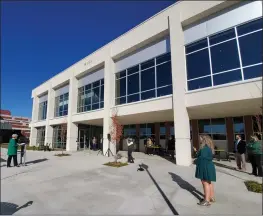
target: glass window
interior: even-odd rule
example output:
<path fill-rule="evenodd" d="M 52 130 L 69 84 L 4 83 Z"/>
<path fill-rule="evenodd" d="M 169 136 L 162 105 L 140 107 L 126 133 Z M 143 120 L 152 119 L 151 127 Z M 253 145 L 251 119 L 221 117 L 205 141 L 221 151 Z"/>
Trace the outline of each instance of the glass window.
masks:
<path fill-rule="evenodd" d="M 155 125 L 152 123 L 148 123 L 150 124 L 141 124 L 140 127 L 140 136 L 151 136 L 155 134 Z"/>
<path fill-rule="evenodd" d="M 261 29 L 262 29 L 263 24 L 262 22 L 262 18 L 256 20 L 255 21 L 249 22 L 245 24 L 238 26 L 237 29 L 238 35 L 242 35 L 256 30 Z"/>
<path fill-rule="evenodd" d="M 100 80 L 95 82 L 92 84 L 93 89 L 94 88 L 101 86 L 100 85 Z"/>
<path fill-rule="evenodd" d="M 66 148 L 67 134 L 67 124 L 63 125 L 57 125 L 53 127 L 53 143 L 52 143 L 54 148 L 57 149 L 61 149 L 61 148 L 65 149 Z"/>
<path fill-rule="evenodd" d="M 41 128 L 37 128 L 37 142 L 38 146 L 44 146 L 45 142 L 45 127 L 39 127 Z"/>
<path fill-rule="evenodd" d="M 245 130 L 244 124 L 243 117 L 233 117 L 233 124 L 234 134 L 244 134 Z"/>
<path fill-rule="evenodd" d="M 137 73 L 138 74 L 134 74 L 127 77 L 128 81 L 128 95 L 131 94 L 139 92 L 139 74 Z"/>
<path fill-rule="evenodd" d="M 187 78 L 190 79 L 208 75 L 211 73 L 210 70 L 209 56 L 208 49 L 204 49 L 195 53 L 187 55 L 186 57 L 187 65 Z"/>
<path fill-rule="evenodd" d="M 124 125 L 123 131 L 124 137 L 131 136 L 136 136 L 136 125 Z"/>
<path fill-rule="evenodd" d="M 204 88 L 212 86 L 211 76 L 207 76 L 209 77 L 200 78 L 195 80 L 188 81 L 188 89 L 189 91 L 192 90 Z"/>
<path fill-rule="evenodd" d="M 155 88 L 155 68 L 152 68 L 145 70 L 141 72 L 141 91 L 143 91 L 153 89 Z"/>
<path fill-rule="evenodd" d="M 139 94 L 135 94 L 133 95 L 129 95 L 127 98 L 127 103 L 130 103 L 139 101 L 140 97 L 139 99 Z"/>
<path fill-rule="evenodd" d="M 240 49 L 242 62 L 243 66 L 246 66 L 259 63 L 262 62 L 262 38 L 263 38 L 262 31 L 259 31 L 239 38 Z"/>
<path fill-rule="evenodd" d="M 83 111 L 86 112 L 91 110 L 91 105 L 87 105 L 87 107 L 85 104 Z"/>
<path fill-rule="evenodd" d="M 126 76 L 126 70 L 122 71 L 118 73 L 116 73 L 116 79 L 118 79 Z"/>
<path fill-rule="evenodd" d="M 149 60 L 143 63 L 141 63 L 141 70 L 148 69 L 146 68 L 152 67 L 156 64 L 155 63 L 154 59 L 150 59 L 152 60 Z"/>
<path fill-rule="evenodd" d="M 234 28 L 223 32 L 210 37 L 209 38 L 210 46 L 214 44 L 216 44 L 230 39 L 235 38 L 235 32 Z"/>
<path fill-rule="evenodd" d="M 126 77 L 118 80 L 116 80 L 116 97 L 121 97 L 126 95 Z"/>
<path fill-rule="evenodd" d="M 101 87 L 100 100 L 100 101 L 104 101 L 104 85 L 102 86 Z"/>
<path fill-rule="evenodd" d="M 213 73 L 217 73 L 220 72 L 237 68 L 240 68 L 240 65 L 238 53 L 237 44 L 236 40 L 233 40 L 211 47 L 211 57 Z"/>
<path fill-rule="evenodd" d="M 38 120 L 45 120 L 47 116 L 46 117 L 47 111 L 47 101 L 45 101 L 40 103 L 39 103 L 38 118 Z"/>
<path fill-rule="evenodd" d="M 157 66 L 157 87 L 159 87 L 167 85 L 171 85 L 172 83 L 172 79 L 171 66 L 171 62 L 168 62 Z"/>
<path fill-rule="evenodd" d="M 157 97 L 160 97 L 172 94 L 172 85 L 168 86 L 160 88 L 157 89 Z"/>
<path fill-rule="evenodd" d="M 55 117 L 64 116 L 68 114 L 68 93 L 66 93 L 61 95 L 60 95 L 55 98 L 55 104 L 54 111 L 55 111 L 54 115 Z"/>
<path fill-rule="evenodd" d="M 199 127 L 199 133 L 211 134 L 212 129 L 210 123 L 210 119 L 206 119 L 204 120 L 200 120 L 198 121 Z"/>
<path fill-rule="evenodd" d="M 222 134 L 212 134 L 212 136 L 211 136 L 213 140 L 226 140 L 226 138 L 227 140 L 226 135 Z"/>
<path fill-rule="evenodd" d="M 251 67 L 243 68 L 244 77 L 245 81 L 246 79 L 250 79 L 260 77 L 263 75 L 263 66 L 262 64 L 260 65 L 253 66 Z"/>
<path fill-rule="evenodd" d="M 160 135 L 166 135 L 166 130 L 165 123 L 160 123 Z"/>
<path fill-rule="evenodd" d="M 162 63 L 165 62 L 172 60 L 171 59 L 171 53 L 169 53 L 171 52 L 167 53 L 156 58 L 156 63 L 157 65 Z"/>
<path fill-rule="evenodd" d="M 116 104 L 119 105 L 127 103 L 126 102 L 126 97 L 119 97 L 121 98 L 116 98 Z"/>
<path fill-rule="evenodd" d="M 190 53 L 194 51 L 199 50 L 208 46 L 207 40 L 206 38 L 201 40 L 186 46 L 186 54 Z"/>
<path fill-rule="evenodd" d="M 101 79 L 101 85 L 104 85 L 104 79 Z"/>
<path fill-rule="evenodd" d="M 92 103 L 98 103 L 99 101 L 99 96 L 100 88 L 94 88 L 92 91 Z"/>
<path fill-rule="evenodd" d="M 95 103 L 95 105 L 93 102 L 92 106 L 92 110 L 100 109 L 99 108 L 99 103 Z"/>
<path fill-rule="evenodd" d="M 238 70 L 230 71 L 231 72 L 222 73 L 214 75 L 213 76 L 213 81 L 215 86 L 218 85 L 229 83 L 230 83 L 242 80 L 241 70 L 239 68 Z"/>
<path fill-rule="evenodd" d="M 91 84 L 89 84 L 85 86 L 85 91 L 90 91 L 91 89 Z"/>
<path fill-rule="evenodd" d="M 101 101 L 100 106 L 101 109 L 104 108 L 104 102 L 102 102 Z"/>
<path fill-rule="evenodd" d="M 151 98 L 155 98 L 155 90 L 151 90 L 146 92 L 141 93 L 141 100 L 146 100 Z"/>
<path fill-rule="evenodd" d="M 136 66 L 135 66 L 131 68 L 127 69 L 127 74 L 129 75 L 134 73 L 139 72 L 139 65 L 138 65 Z"/>
<path fill-rule="evenodd" d="M 214 134 L 226 134 L 226 128 L 225 119 L 223 118 L 220 118 L 216 119 L 211 119 L 211 132 Z"/>

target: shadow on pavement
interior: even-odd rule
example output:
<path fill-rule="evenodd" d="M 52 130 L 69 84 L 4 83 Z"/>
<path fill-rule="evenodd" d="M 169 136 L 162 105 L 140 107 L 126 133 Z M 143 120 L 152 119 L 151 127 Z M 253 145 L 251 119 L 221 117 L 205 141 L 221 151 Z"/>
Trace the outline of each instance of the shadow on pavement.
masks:
<path fill-rule="evenodd" d="M 31 161 L 27 161 L 26 164 L 34 164 L 43 162 L 49 160 L 46 158 L 42 159 L 39 159 Z"/>
<path fill-rule="evenodd" d="M 233 170 L 239 172 L 247 173 L 241 170 L 239 170 L 232 166 L 229 166 L 224 164 L 218 163 L 220 162 L 213 161 L 215 165 L 216 166 L 228 169 Z"/>
<path fill-rule="evenodd" d="M 1 159 L 0 163 L 1 162 L 5 162 L 8 161 L 2 158 Z"/>
<path fill-rule="evenodd" d="M 23 205 L 19 207 L 18 206 L 18 205 L 12 203 L 6 202 L 1 202 L 1 206 L 0 213 L 2 215 L 11 215 L 15 213 L 20 210 L 20 209 L 25 208 L 32 205 L 33 203 L 33 201 L 30 201 L 28 202 Z"/>
<path fill-rule="evenodd" d="M 200 201 L 203 199 L 204 195 L 199 191 L 192 185 L 186 181 L 184 180 L 179 176 L 173 173 L 169 172 L 169 173 L 171 176 L 173 181 L 177 183 L 182 189 L 186 190 L 192 194 L 194 196 Z"/>
<path fill-rule="evenodd" d="M 179 215 L 179 214 L 169 200 L 158 184 L 155 180 L 151 174 L 148 169 L 148 166 L 145 164 L 141 164 L 140 167 L 141 168 L 145 169 L 147 172 L 149 176 L 155 185 L 162 196 L 169 207 L 173 214 L 174 215 Z"/>

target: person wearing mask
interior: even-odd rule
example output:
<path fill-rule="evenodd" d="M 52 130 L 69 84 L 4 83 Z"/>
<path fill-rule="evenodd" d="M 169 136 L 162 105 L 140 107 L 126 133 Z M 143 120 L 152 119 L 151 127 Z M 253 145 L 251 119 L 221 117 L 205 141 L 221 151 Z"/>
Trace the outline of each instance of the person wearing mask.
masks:
<path fill-rule="evenodd" d="M 245 141 L 242 140 L 241 135 L 236 135 L 235 149 L 234 153 L 235 152 L 236 163 L 237 165 L 237 169 L 241 170 L 246 171 L 246 162 L 245 157 L 246 149 L 246 145 Z"/>
<path fill-rule="evenodd" d="M 247 146 L 248 154 L 248 158 L 252 166 L 252 173 L 253 175 L 262 177 L 262 142 L 258 140 L 259 139 L 255 136 L 251 136 L 250 142 L 249 142 Z"/>
<path fill-rule="evenodd" d="M 199 137 L 200 141 L 200 148 L 197 154 L 196 167 L 195 177 L 201 180 L 202 186 L 203 184 L 204 193 L 205 195 L 204 200 L 200 201 L 199 205 L 203 206 L 207 206 L 211 205 L 211 202 L 215 202 L 214 193 L 214 187 L 212 183 L 216 181 L 216 173 L 214 164 L 212 160 L 213 160 L 214 148 L 214 144 L 210 136 L 206 135 L 202 135 Z"/>
<path fill-rule="evenodd" d="M 175 151 L 174 153 L 175 149 L 175 139 L 173 135 L 171 136 L 170 137 L 168 143 L 168 152 L 171 156 L 172 160 L 174 160 L 175 159 L 174 154 L 175 156 Z"/>
<path fill-rule="evenodd" d="M 129 136 L 127 140 L 128 152 L 128 162 L 130 163 L 134 163 L 134 159 L 132 155 L 132 153 L 134 146 L 134 139 L 133 139 L 130 137 Z"/>
<path fill-rule="evenodd" d="M 17 134 L 13 134 L 12 137 L 9 142 L 8 147 L 8 153 L 7 151 L 8 156 L 7 163 L 7 167 L 10 167 L 12 158 L 13 158 L 13 160 L 14 166 L 19 167 L 17 160 L 17 151 L 18 147 L 17 142 L 18 135 Z"/>

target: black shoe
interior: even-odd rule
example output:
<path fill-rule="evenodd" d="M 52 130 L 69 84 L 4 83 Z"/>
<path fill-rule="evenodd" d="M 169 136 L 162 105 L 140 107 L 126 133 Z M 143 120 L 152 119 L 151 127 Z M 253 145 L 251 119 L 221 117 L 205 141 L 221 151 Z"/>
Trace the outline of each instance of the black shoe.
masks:
<path fill-rule="evenodd" d="M 10 168 L 12 166 L 7 166 L 7 168 Z"/>

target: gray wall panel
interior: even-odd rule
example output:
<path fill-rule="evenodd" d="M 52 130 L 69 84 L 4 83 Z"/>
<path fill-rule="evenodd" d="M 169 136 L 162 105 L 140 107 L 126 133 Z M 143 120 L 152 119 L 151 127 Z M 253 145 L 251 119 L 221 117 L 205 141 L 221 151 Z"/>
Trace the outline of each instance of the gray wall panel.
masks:
<path fill-rule="evenodd" d="M 130 67 L 138 64 L 152 58 L 170 51 L 170 43 L 169 38 L 168 38 L 153 44 L 152 44 L 146 47 L 142 48 L 133 54 L 126 57 L 116 62 L 115 65 L 116 69 L 115 72 L 119 72 Z"/>
<path fill-rule="evenodd" d="M 39 103 L 43 102 L 48 100 L 48 95 L 46 93 L 46 95 L 39 97 Z"/>
<path fill-rule="evenodd" d="M 78 80 L 78 87 L 81 87 L 88 84 L 92 83 L 96 81 L 104 78 L 104 68 L 99 70 L 98 70 L 94 72 L 88 74 L 82 78 Z"/>
<path fill-rule="evenodd" d="M 230 9 L 224 11 L 206 20 L 193 26 L 188 27 L 184 32 L 185 40 L 185 44 L 188 44 L 197 40 L 208 36 L 229 28 L 233 27 L 237 25 L 257 18 L 262 17 L 262 1 L 254 1 L 252 2 L 246 3 L 248 2 L 242 3 Z"/>
<path fill-rule="evenodd" d="M 65 86 L 60 88 L 56 90 L 55 91 L 55 97 L 57 97 L 58 96 L 69 92 L 69 85 L 67 85 Z"/>

